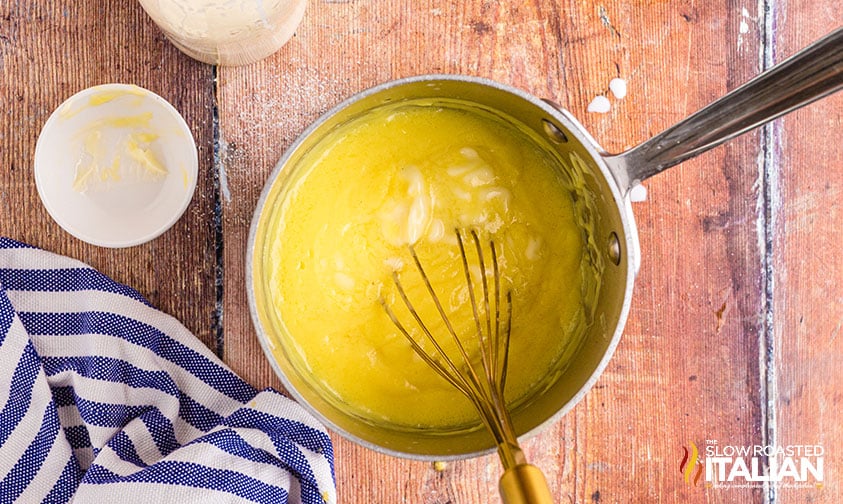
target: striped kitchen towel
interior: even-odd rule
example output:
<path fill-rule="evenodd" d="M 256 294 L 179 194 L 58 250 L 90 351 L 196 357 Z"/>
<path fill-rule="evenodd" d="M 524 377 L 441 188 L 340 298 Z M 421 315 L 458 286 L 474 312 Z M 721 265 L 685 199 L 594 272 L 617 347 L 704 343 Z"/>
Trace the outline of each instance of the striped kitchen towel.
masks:
<path fill-rule="evenodd" d="M 321 504 L 336 502 L 331 441 L 323 426 L 298 405 L 271 389 L 259 392 L 240 379 L 179 322 L 152 307 L 137 291 L 115 282 L 82 263 L 0 237 L 0 477 L 0 503 L 192 503 L 244 502 Z"/>

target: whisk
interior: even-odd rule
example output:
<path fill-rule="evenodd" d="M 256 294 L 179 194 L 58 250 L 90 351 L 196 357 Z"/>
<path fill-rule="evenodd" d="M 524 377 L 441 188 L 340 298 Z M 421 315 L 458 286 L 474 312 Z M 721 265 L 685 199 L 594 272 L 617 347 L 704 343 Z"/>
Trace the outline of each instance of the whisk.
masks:
<path fill-rule="evenodd" d="M 474 322 L 473 334 L 459 335 L 436 293 L 413 245 L 408 245 L 410 255 L 429 295 L 446 329 L 445 334 L 433 334 L 430 323 L 424 321 L 409 298 L 402 284 L 397 271 L 393 271 L 393 280 L 399 296 L 432 349 L 427 352 L 421 342 L 416 340 L 384 299 L 380 301 L 389 318 L 420 358 L 471 401 L 488 431 L 494 438 L 504 471 L 499 483 L 499 490 L 504 504 L 551 504 L 552 499 L 545 477 L 539 468 L 528 463 L 518 442 L 504 398 L 510 342 L 512 311 L 512 297 L 510 289 L 503 293 L 498 253 L 493 238 L 488 241 L 489 265 L 478 233 L 472 229 L 468 234 L 473 242 L 479 270 L 480 292 L 476 292 L 476 283 L 473 278 L 464 233 L 458 227 L 455 231 L 458 244 Z M 480 358 L 472 360 L 466 347 L 466 338 L 478 338 Z M 451 338 L 455 350 L 447 352 L 441 338 Z"/>

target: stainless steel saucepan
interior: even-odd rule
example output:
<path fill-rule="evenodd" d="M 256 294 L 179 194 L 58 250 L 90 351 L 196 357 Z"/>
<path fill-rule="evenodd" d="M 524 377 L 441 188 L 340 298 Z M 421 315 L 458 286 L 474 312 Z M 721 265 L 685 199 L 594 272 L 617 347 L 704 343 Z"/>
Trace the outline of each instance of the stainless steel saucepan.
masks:
<path fill-rule="evenodd" d="M 580 182 L 582 198 L 588 202 L 587 220 L 591 235 L 605 263 L 594 321 L 571 365 L 557 380 L 512 415 L 517 433 L 530 433 L 564 415 L 585 395 L 607 365 L 619 341 L 630 308 L 633 286 L 640 259 L 636 228 L 628 194 L 634 184 L 784 114 L 843 88 L 843 29 L 838 29 L 794 56 L 772 68 L 669 129 L 629 151 L 616 155 L 607 154 L 570 114 L 547 101 L 500 83 L 473 77 L 450 75 L 425 75 L 386 83 L 355 95 L 328 112 L 304 132 L 279 161 L 264 190 L 253 219 L 249 239 L 247 278 L 251 313 L 265 352 L 289 392 L 330 427 L 358 443 L 390 454 L 430 460 L 471 456 L 491 450 L 495 445 L 484 430 L 440 432 L 394 428 L 361 420 L 322 396 L 306 373 L 284 358 L 276 358 L 275 347 L 284 356 L 283 324 L 279 324 L 268 296 L 269 279 L 264 270 L 267 248 L 267 231 L 273 209 L 282 203 L 286 187 L 295 181 L 298 161 L 333 129 L 356 116 L 386 103 L 418 98 L 455 99 L 513 118 L 545 139 L 561 161 L 559 169 Z"/>

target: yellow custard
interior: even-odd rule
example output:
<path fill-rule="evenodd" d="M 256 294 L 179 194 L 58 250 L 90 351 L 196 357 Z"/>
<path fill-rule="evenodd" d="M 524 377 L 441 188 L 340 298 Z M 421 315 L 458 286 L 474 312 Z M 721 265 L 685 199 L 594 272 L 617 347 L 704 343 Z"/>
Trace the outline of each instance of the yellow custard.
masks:
<path fill-rule="evenodd" d="M 420 359 L 386 314 L 380 300 L 387 302 L 420 342 L 424 337 L 398 298 L 392 276 L 395 271 L 418 310 L 440 340 L 450 339 L 412 261 L 408 246 L 413 245 L 456 330 L 476 360 L 479 348 L 455 229 L 478 233 L 488 254 L 488 240 L 495 240 L 503 286 L 512 296 L 512 323 L 506 397 L 515 408 L 564 370 L 590 322 L 596 292 L 594 267 L 587 251 L 587 231 L 578 224 L 570 182 L 541 138 L 495 115 L 457 102 L 420 100 L 381 106 L 340 126 L 303 157 L 296 168 L 299 172 L 269 224 L 264 259 L 265 283 L 276 320 L 285 329 L 279 337 L 287 355 L 302 375 L 309 376 L 322 394 L 351 413 L 372 422 L 410 428 L 460 429 L 479 423 L 471 402 Z M 470 261 L 476 265 L 476 255 L 469 254 Z M 285 358 L 277 347 L 276 358 Z"/>

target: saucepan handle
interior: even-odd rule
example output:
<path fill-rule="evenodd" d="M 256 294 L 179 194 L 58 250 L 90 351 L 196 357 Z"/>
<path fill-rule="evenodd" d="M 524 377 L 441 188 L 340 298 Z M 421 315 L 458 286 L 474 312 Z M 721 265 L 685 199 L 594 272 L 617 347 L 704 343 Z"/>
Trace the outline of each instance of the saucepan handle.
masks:
<path fill-rule="evenodd" d="M 843 88 L 843 28 L 839 28 L 793 56 L 776 65 L 687 118 L 649 140 L 621 154 L 605 156 L 605 160 L 624 194 L 641 181 L 778 117 Z"/>

